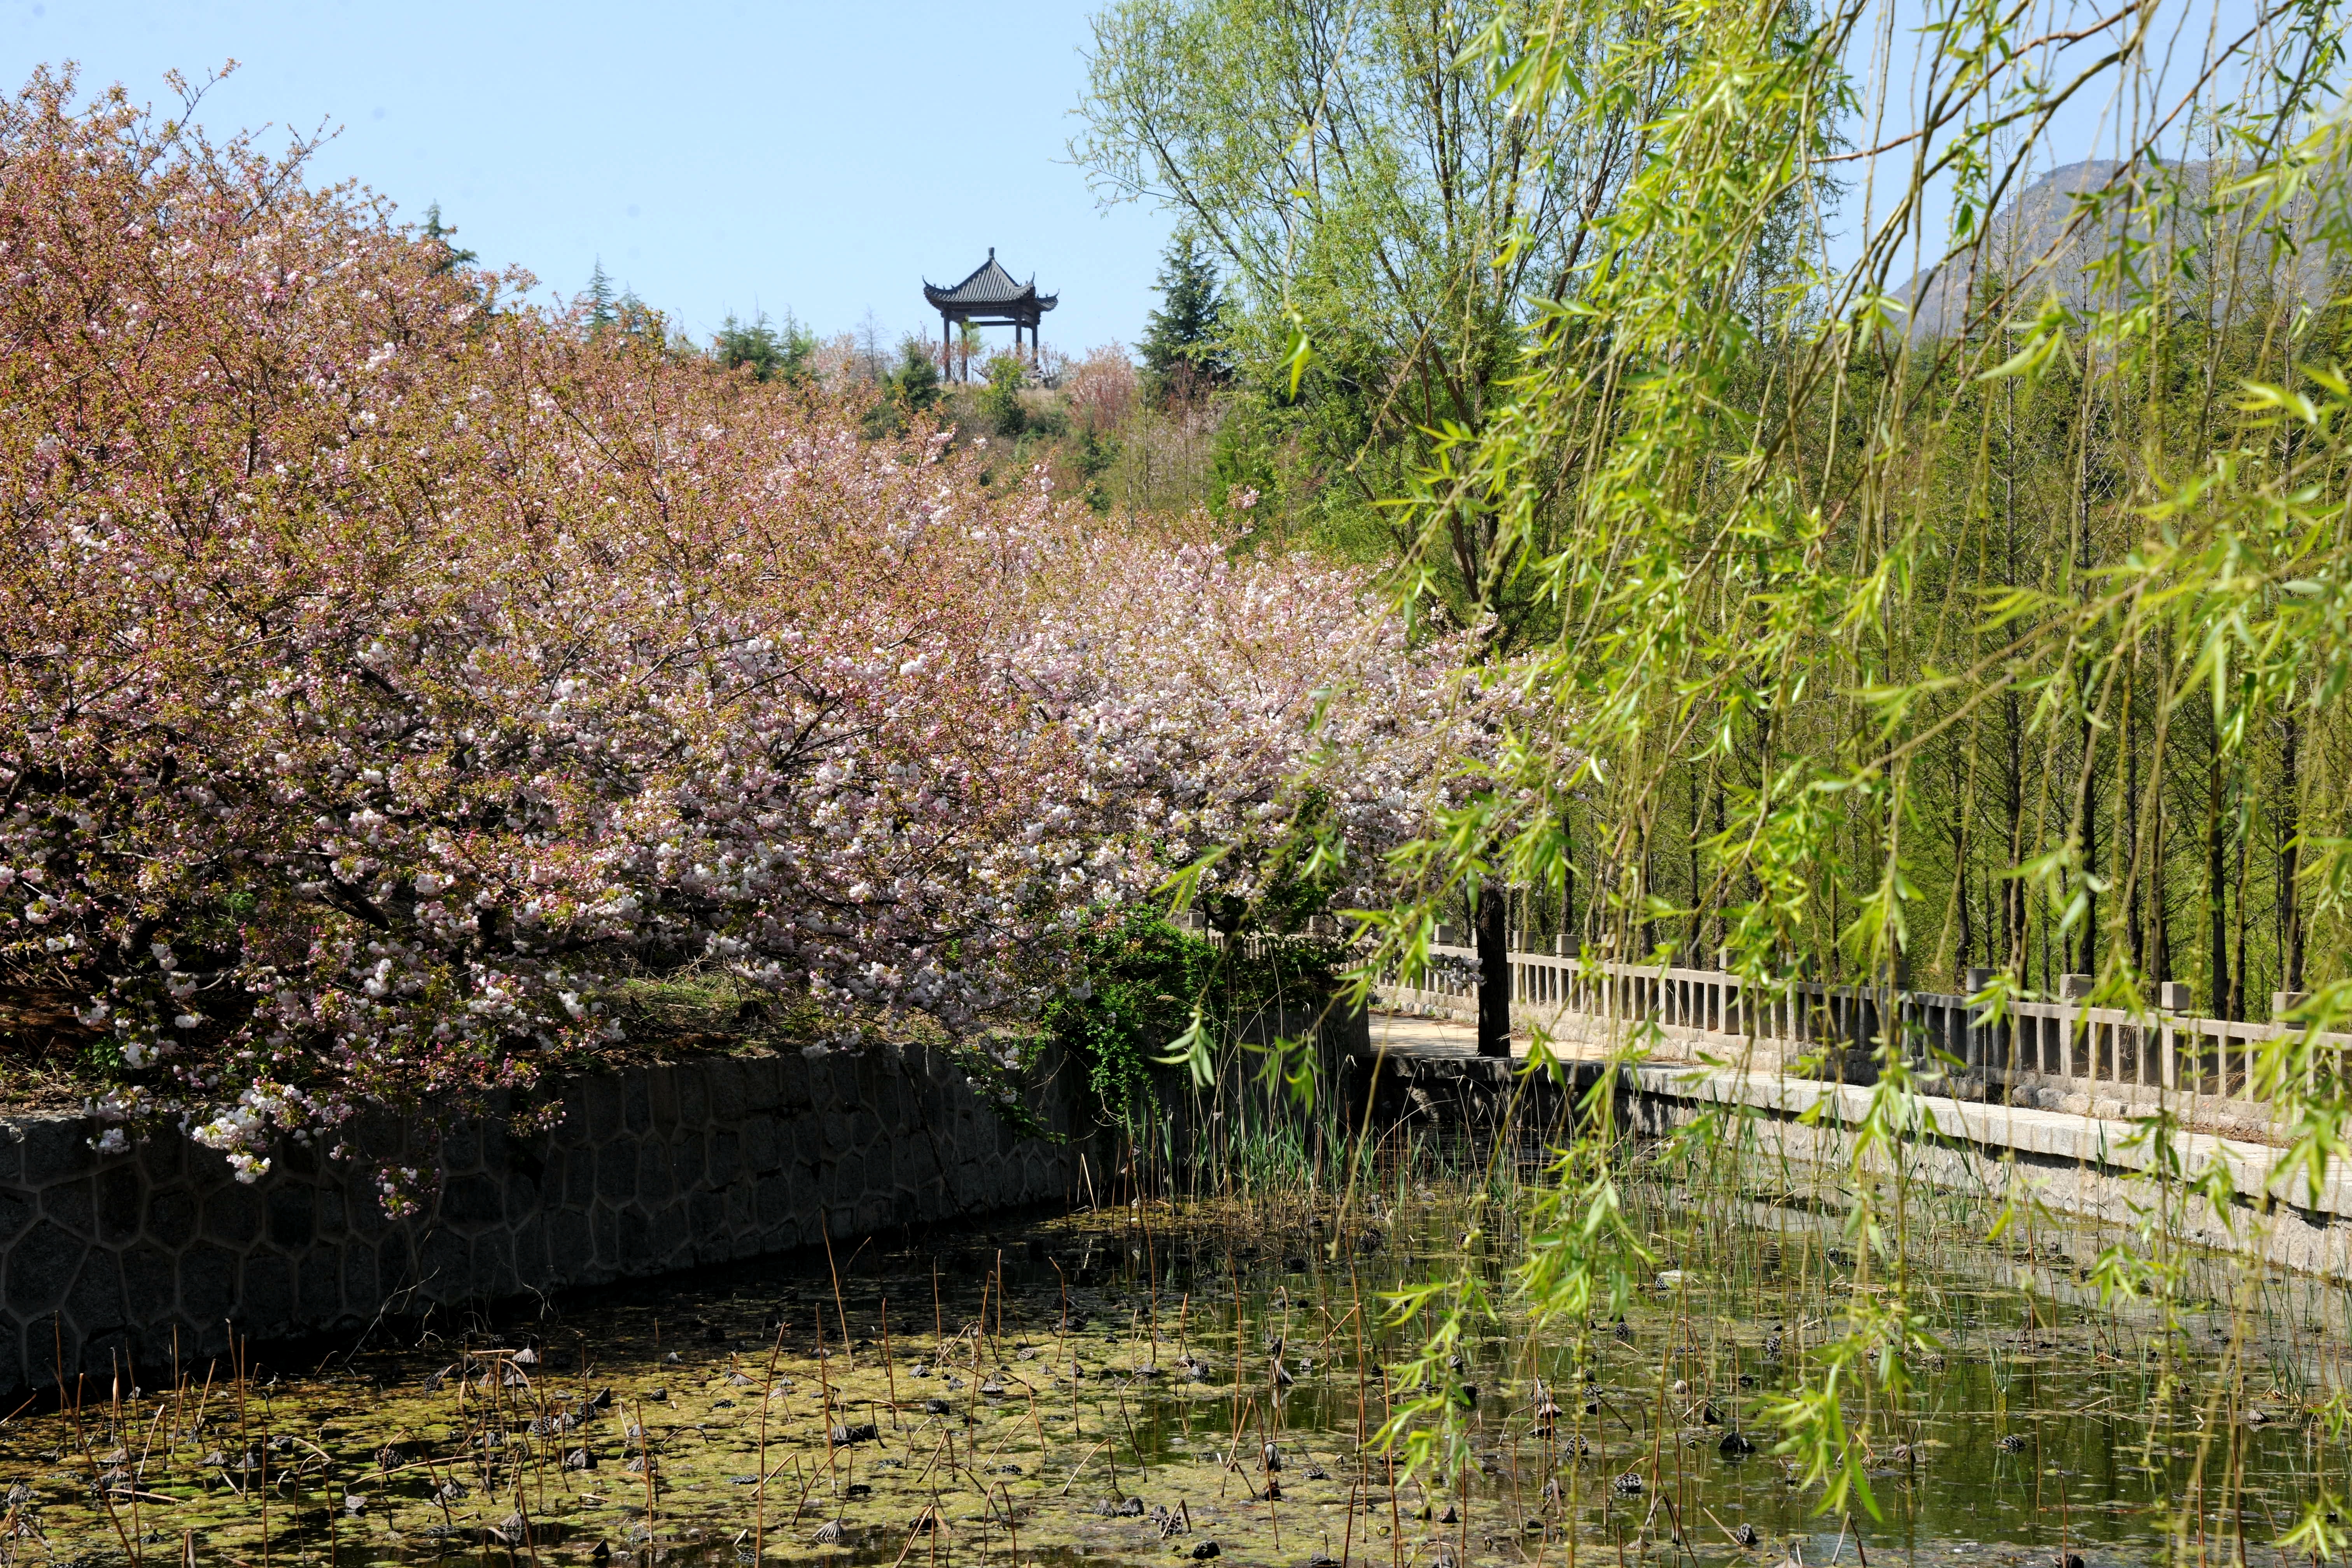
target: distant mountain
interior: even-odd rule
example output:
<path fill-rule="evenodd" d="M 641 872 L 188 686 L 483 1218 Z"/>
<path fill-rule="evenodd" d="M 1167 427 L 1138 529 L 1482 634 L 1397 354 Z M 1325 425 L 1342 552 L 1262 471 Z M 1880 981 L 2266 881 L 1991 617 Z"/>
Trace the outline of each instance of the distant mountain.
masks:
<path fill-rule="evenodd" d="M 1981 280 L 2022 279 L 2011 295 L 2011 314 L 2032 314 L 2053 289 L 2072 306 L 2088 306 L 2096 279 L 2089 269 L 2127 233 L 2146 231 L 2128 213 L 2145 201 L 2118 183 L 2108 213 L 2095 216 L 2081 214 L 2082 199 L 2130 174 L 2126 164 L 2111 160 L 2085 160 L 2056 167 L 2023 187 L 1987 225 L 1982 243 L 1940 267 L 1925 268 L 1896 292 L 1911 311 L 1911 331 L 1917 336 L 1943 336 L 1959 329 Z M 2201 162 L 2139 167 L 2142 182 L 2176 181 L 2182 187 L 2167 250 L 2192 249 L 2193 273 L 2185 288 L 2201 295 L 2206 279 L 2225 264 L 2227 225 L 2245 223 L 2252 214 L 2234 199 L 2224 203 L 2228 216 L 2216 225 L 2215 196 L 2227 183 L 2228 166 Z M 2307 244 L 2319 204 L 2305 197 L 2289 209 L 2287 230 L 2299 242 L 2282 254 L 2274 237 L 2259 237 L 2243 248 L 2234 297 L 2247 301 L 2285 286 L 2315 304 L 2327 297 L 2329 281 L 2342 271 L 2342 262 L 2323 245 Z M 2271 260 L 2278 263 L 2278 277 L 2259 277 Z"/>

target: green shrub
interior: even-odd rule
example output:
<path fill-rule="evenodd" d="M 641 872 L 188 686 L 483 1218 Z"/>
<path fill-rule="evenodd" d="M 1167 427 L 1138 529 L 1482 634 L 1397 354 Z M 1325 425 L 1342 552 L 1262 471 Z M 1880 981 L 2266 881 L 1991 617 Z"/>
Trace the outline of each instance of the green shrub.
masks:
<path fill-rule="evenodd" d="M 1318 1007 L 1332 995 L 1345 953 L 1339 944 L 1296 938 L 1255 944 L 1217 940 L 1174 926 L 1158 910 L 1130 910 L 1108 916 L 1078 942 L 1080 980 L 1048 1001 L 1041 1017 L 1045 1033 L 1086 1067 L 1090 1092 L 1108 1113 L 1130 1121 L 1160 1100 L 1160 1058 L 1199 1016 L 1222 1045 L 1239 1024 L 1278 1004 L 1295 1009 Z"/>
<path fill-rule="evenodd" d="M 993 435 L 1003 437 L 1018 437 L 1026 426 L 1026 412 L 1019 397 L 1027 372 L 1020 359 L 1002 353 L 990 361 L 986 368 L 986 383 L 976 400 L 980 415 Z"/>

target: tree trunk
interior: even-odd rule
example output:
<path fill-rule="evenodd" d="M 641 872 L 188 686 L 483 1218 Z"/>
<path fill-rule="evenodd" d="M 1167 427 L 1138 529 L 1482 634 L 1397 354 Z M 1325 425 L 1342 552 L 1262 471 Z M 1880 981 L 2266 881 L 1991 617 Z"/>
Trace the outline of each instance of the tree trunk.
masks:
<path fill-rule="evenodd" d="M 1560 817 L 1563 870 L 1559 934 L 1563 940 L 1557 944 L 1566 956 L 1573 956 L 1580 951 L 1583 928 L 1577 906 L 1580 874 L 1573 819 L 1573 805 L 1563 805 Z"/>
<path fill-rule="evenodd" d="M 2165 721 L 2159 717 L 2158 727 L 2159 744 L 2151 750 L 2148 877 L 2150 939 L 2149 978 L 2159 983 L 2176 978 L 2169 914 L 2168 847 L 2165 802 L 2164 753 L 2160 743 Z M 2168 679 L 2159 686 L 2156 712 L 2163 716 L 2172 696 Z M 2159 648 L 2166 662 L 2159 668 L 2168 669 L 2171 641 L 2168 632 Z"/>
<path fill-rule="evenodd" d="M 2299 896 L 2299 772 L 2300 730 L 2298 721 L 2291 713 L 2284 724 L 2282 788 L 2281 900 L 2284 907 L 2283 990 L 2300 994 L 2305 984 L 2305 936 Z"/>
<path fill-rule="evenodd" d="M 1969 733 L 1965 770 L 1958 752 L 1954 755 L 1955 805 L 1952 836 L 1955 895 L 1954 900 L 1958 926 L 1954 974 L 1963 976 L 1973 962 L 1973 935 L 1969 898 L 1969 858 L 1972 847 L 1969 829 L 1974 808 L 1973 788 L 1976 759 L 1976 737 L 1973 724 Z"/>
<path fill-rule="evenodd" d="M 1640 875 L 1641 906 L 1643 911 L 1642 926 L 1642 957 L 1645 959 L 1655 951 L 1658 945 L 1657 929 L 1651 897 L 1656 887 L 1652 824 L 1645 816 L 1641 827 L 1641 856 Z"/>
<path fill-rule="evenodd" d="M 2007 818 L 2009 869 L 2013 872 L 2023 861 L 2022 828 L 2024 807 L 2021 749 L 2021 721 L 2014 689 L 2003 693 L 2005 754 L 2003 760 L 2003 803 Z M 2000 880 L 2001 947 L 2000 961 L 2021 984 L 2028 973 L 2027 884 L 2013 874 Z"/>
<path fill-rule="evenodd" d="M 2147 948 L 2143 887 L 2147 874 L 2139 862 L 2138 743 L 2135 732 L 2135 667 L 2126 676 L 2121 747 L 2126 773 L 2125 786 L 2117 804 L 2118 820 L 2114 837 L 2114 857 L 2121 869 L 2114 879 L 2123 890 L 2127 921 L 2127 941 L 2135 975 L 2146 977 Z"/>
<path fill-rule="evenodd" d="M 2085 905 L 2074 966 L 2077 973 L 2095 974 L 2101 969 L 2102 934 L 2099 928 L 2098 874 L 2098 824 L 2096 786 L 2097 737 L 2092 723 L 2090 681 L 2085 671 L 2077 698 L 2083 706 L 2079 740 L 2084 753 L 2076 805 L 2081 885 Z"/>
<path fill-rule="evenodd" d="M 1700 787 L 1696 770 L 1685 768 L 1687 816 L 1687 899 L 1689 911 L 1685 927 L 1684 945 L 1686 951 L 1698 952 L 1704 949 L 1703 912 L 1700 908 Z"/>
<path fill-rule="evenodd" d="M 2212 750 L 2209 758 L 2204 826 L 2205 855 L 2206 975 L 2211 1016 L 2226 1018 L 2231 1016 L 2231 987 L 2229 965 L 2225 855 L 2221 822 L 2222 763 L 2218 712 Z"/>
<path fill-rule="evenodd" d="M 1708 937 L 1701 956 L 1701 967 L 1718 965 L 1722 950 L 1727 942 L 1728 923 L 1724 911 L 1724 900 L 1711 888 L 1706 902 L 1709 910 Z M 1727 832 L 1727 804 L 1720 763 L 1710 764 L 1712 820 L 1709 836 L 1719 843 Z"/>
<path fill-rule="evenodd" d="M 2235 959 L 2231 979 L 2231 1007 L 2226 1016 L 2234 1021 L 2244 1021 L 2248 1016 L 2250 972 L 2247 960 L 2249 846 L 2252 834 L 2243 824 L 2246 785 L 2241 783 L 2239 801 L 2242 826 L 2236 837 L 2236 901 Z"/>
<path fill-rule="evenodd" d="M 1510 1021 L 1511 977 L 1507 942 L 1507 899 L 1502 888 L 1482 888 L 1472 896 L 1474 939 L 1479 965 L 1477 1051 L 1480 1057 L 1507 1058 L 1510 1053 Z"/>

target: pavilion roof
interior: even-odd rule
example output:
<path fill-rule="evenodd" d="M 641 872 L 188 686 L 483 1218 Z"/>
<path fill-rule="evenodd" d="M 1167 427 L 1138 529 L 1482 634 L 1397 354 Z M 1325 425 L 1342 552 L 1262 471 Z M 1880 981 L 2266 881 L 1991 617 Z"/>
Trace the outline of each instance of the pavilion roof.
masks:
<path fill-rule="evenodd" d="M 1040 310 L 1051 310 L 1057 301 L 1057 295 L 1039 295 L 1033 277 L 1027 283 L 1017 282 L 996 260 L 994 247 L 991 247 L 987 260 L 957 284 L 943 288 L 924 282 L 925 298 L 935 307 L 996 309 L 1020 304 L 1033 304 Z"/>

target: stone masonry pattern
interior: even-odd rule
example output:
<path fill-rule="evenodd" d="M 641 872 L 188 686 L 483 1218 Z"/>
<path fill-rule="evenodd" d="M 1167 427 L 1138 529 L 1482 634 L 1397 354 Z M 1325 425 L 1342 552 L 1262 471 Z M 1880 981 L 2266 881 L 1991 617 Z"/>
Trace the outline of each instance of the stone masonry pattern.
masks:
<path fill-rule="evenodd" d="M 117 1365 L 167 1369 L 176 1350 L 184 1367 L 226 1352 L 230 1332 L 257 1342 L 299 1333 L 358 1331 L 376 1317 L 639 1277 L 901 1227 L 1066 1197 L 1077 1169 L 1067 1079 L 1050 1077 L 1028 1098 L 1063 1142 L 1019 1137 L 947 1058 L 885 1048 L 867 1052 L 722 1058 L 632 1068 L 562 1083 L 562 1121 L 548 1135 L 515 1139 L 497 1121 L 463 1124 L 441 1145 L 438 1196 L 425 1212 L 395 1222 L 381 1211 L 369 1162 L 336 1162 L 287 1142 L 263 1180 L 240 1185 L 220 1154 L 172 1134 L 117 1156 L 95 1152 L 88 1119 L 63 1114 L 0 1120 L 0 1391 L 53 1383 L 58 1368 L 103 1376 Z M 411 1130 L 390 1123 L 362 1134 L 371 1150 L 404 1153 Z"/>

